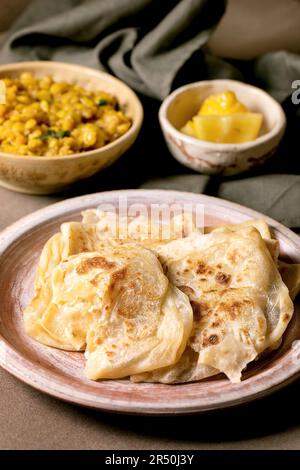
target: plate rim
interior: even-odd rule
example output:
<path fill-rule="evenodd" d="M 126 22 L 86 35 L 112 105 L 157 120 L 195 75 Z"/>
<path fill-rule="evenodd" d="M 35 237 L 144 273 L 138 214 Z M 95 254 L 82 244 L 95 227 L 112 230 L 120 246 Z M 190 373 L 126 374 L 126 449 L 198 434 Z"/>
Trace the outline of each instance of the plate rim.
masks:
<path fill-rule="evenodd" d="M 117 412 L 129 414 L 160 415 L 168 415 L 191 414 L 232 407 L 244 403 L 266 396 L 282 388 L 292 382 L 300 376 L 300 363 L 286 374 L 282 374 L 269 385 L 253 392 L 250 386 L 250 392 L 239 397 L 231 397 L 207 404 L 194 402 L 189 406 L 176 404 L 176 409 L 172 407 L 172 403 L 157 404 L 153 403 L 149 406 L 134 401 L 110 399 L 103 397 L 99 394 L 96 400 L 90 400 L 87 396 L 83 396 L 86 392 L 75 393 L 70 395 L 64 388 L 69 388 L 62 384 L 55 387 L 57 383 L 50 379 L 41 382 L 41 370 L 29 367 L 31 361 L 14 349 L 12 344 L 8 343 L 0 333 L 0 366 L 22 381 L 43 392 L 67 402 L 105 411 Z M 225 207 L 251 218 L 262 218 L 273 228 L 283 234 L 299 251 L 299 263 L 300 261 L 300 237 L 282 224 L 266 215 L 242 205 L 216 197 L 195 193 L 163 189 L 123 189 L 94 193 L 67 199 L 47 206 L 23 217 L 7 227 L 0 234 L 0 259 L 13 242 L 30 230 L 38 227 L 62 214 L 95 206 L 104 200 L 123 195 L 129 198 L 135 197 L 139 198 L 143 195 L 146 199 L 150 199 L 161 194 L 176 199 L 192 199 L 205 205 L 205 200 L 220 207 Z"/>

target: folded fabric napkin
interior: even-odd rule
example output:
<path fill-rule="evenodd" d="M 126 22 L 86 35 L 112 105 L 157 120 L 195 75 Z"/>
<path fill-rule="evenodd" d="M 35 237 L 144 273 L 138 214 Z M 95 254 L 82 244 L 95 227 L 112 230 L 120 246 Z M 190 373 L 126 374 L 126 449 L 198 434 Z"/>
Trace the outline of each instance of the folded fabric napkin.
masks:
<path fill-rule="evenodd" d="M 226 181 L 220 182 L 218 188 L 214 188 L 213 195 L 241 204 L 266 214 L 273 218 L 290 227 L 295 228 L 300 227 L 300 213 L 299 209 L 300 199 L 300 175 L 269 175 L 267 176 L 258 176 L 232 181 Z M 209 177 L 202 175 L 193 175 L 195 174 L 169 177 L 162 179 L 155 179 L 142 185 L 143 188 L 155 188 L 188 191 L 198 193 L 210 193 L 209 188 Z"/>
<path fill-rule="evenodd" d="M 300 60 L 298 55 L 282 51 L 273 52 L 251 61 L 225 61 L 210 55 L 205 46 L 213 29 L 221 18 L 225 10 L 226 0 L 99 0 L 36 0 L 31 2 L 27 8 L 13 25 L 0 52 L 0 63 L 28 60 L 56 60 L 77 63 L 108 71 L 118 76 L 139 92 L 160 99 L 164 98 L 177 83 L 219 77 L 237 78 L 257 82 L 282 101 L 291 93 L 291 83 L 300 77 Z"/>
<path fill-rule="evenodd" d="M 108 0 L 62 0 L 58 1 L 48 0 L 39 0 L 31 3 L 27 9 L 15 23 L 0 53 L 0 62 L 11 62 L 23 60 L 56 60 L 77 63 L 108 71 L 118 76 L 139 92 L 160 99 L 169 94 L 174 79 L 196 50 L 199 51 L 207 41 L 211 31 L 223 14 L 225 7 L 224 0 L 214 0 L 214 5 L 206 0 Z M 202 76 L 206 73 L 199 71 Z"/>
<path fill-rule="evenodd" d="M 225 11 L 226 0 L 108 0 L 37 0 L 32 2 L 11 28 L 0 52 L 0 63 L 30 60 L 54 60 L 77 63 L 107 71 L 121 78 L 139 93 L 144 105 L 145 113 L 144 127 L 139 140 L 131 150 L 124 164 L 114 166 L 110 173 L 110 190 L 118 186 L 117 181 L 122 177 L 122 186 L 136 187 L 150 178 L 164 176 L 163 180 L 151 180 L 142 187 L 170 187 L 178 189 L 212 194 L 241 203 L 262 211 L 293 227 L 300 226 L 300 182 L 298 156 L 298 131 L 300 123 L 299 106 L 292 104 L 290 98 L 292 81 L 300 78 L 300 56 L 283 51 L 273 52 L 251 61 L 225 61 L 211 55 L 206 46 L 208 38 Z M 284 105 L 288 120 L 288 129 L 284 140 L 276 156 L 266 165 L 250 174 L 227 179 L 197 175 L 177 175 L 187 171 L 172 159 L 163 142 L 157 120 L 157 113 L 160 102 L 172 89 L 182 84 L 205 79 L 222 77 L 240 79 L 263 87 Z M 100 182 L 97 190 L 103 189 Z M 171 173 L 176 175 L 168 178 Z"/>

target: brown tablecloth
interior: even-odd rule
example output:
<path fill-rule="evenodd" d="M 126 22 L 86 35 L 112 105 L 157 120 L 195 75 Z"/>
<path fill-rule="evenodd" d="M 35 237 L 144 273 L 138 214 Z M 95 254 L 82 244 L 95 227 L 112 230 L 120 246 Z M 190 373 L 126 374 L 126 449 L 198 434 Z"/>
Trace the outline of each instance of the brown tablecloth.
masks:
<path fill-rule="evenodd" d="M 192 417 L 157 418 L 149 417 L 133 417 L 122 415 L 115 415 L 86 409 L 64 403 L 35 390 L 21 382 L 0 368 L 0 449 L 7 449 L 182 449 L 300 449 L 300 410 L 299 405 L 300 381 L 267 398 L 239 408 Z M 22 216 L 63 198 L 63 196 L 32 196 L 11 192 L 0 187 L 0 230 Z M 82 186 L 82 192 L 87 190 Z"/>

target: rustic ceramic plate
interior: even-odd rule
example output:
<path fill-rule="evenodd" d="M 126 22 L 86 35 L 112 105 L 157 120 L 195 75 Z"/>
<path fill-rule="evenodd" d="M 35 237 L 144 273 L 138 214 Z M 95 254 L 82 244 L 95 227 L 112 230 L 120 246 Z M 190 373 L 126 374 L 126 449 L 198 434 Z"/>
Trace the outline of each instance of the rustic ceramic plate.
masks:
<path fill-rule="evenodd" d="M 128 197 L 128 204 L 137 203 L 145 203 L 148 207 L 152 203 L 202 204 L 204 208 L 205 224 L 210 225 L 230 222 L 235 223 L 251 218 L 263 217 L 273 229 L 280 243 L 281 255 L 296 262 L 300 262 L 300 238 L 289 230 L 275 221 L 244 207 L 219 199 L 201 195 L 173 191 L 145 190 L 131 190 L 100 193 L 67 200 L 36 212 L 22 219 L 0 234 L 0 316 L 0 364 L 8 371 L 23 381 L 42 391 L 66 401 L 105 410 L 141 414 L 177 414 L 192 413 L 232 406 L 258 398 L 284 386 L 300 375 L 300 356 L 296 341 L 300 336 L 299 300 L 296 306 L 296 313 L 285 335 L 281 348 L 269 356 L 251 365 L 244 375 L 241 384 L 232 384 L 222 376 L 200 382 L 181 385 L 147 384 L 135 384 L 127 380 L 103 381 L 95 382 L 87 380 L 83 375 L 84 358 L 82 353 L 65 352 L 41 345 L 30 338 L 24 333 L 22 325 L 22 310 L 32 296 L 35 269 L 42 248 L 47 239 L 58 230 L 62 222 L 80 219 L 80 212 L 85 209 L 95 207 L 102 203 L 118 205 L 120 195 Z"/>

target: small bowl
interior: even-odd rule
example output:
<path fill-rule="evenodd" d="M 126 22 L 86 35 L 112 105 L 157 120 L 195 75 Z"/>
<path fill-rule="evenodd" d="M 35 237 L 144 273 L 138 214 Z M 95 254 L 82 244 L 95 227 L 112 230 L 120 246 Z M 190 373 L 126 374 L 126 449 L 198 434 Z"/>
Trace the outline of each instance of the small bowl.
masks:
<path fill-rule="evenodd" d="M 179 88 L 169 95 L 163 102 L 159 111 L 159 120 L 166 142 L 171 153 L 179 162 L 192 169 L 202 173 L 211 174 L 221 173 L 225 175 L 231 175 L 243 172 L 254 166 L 264 163 L 275 151 L 283 136 L 286 124 L 286 119 L 282 107 L 268 94 L 260 89 L 235 80 L 220 79 L 196 82 Z M 248 107 L 250 111 L 262 113 L 263 117 L 263 125 L 259 136 L 253 141 L 236 144 L 223 144 L 199 140 L 182 133 L 179 129 L 196 114 L 203 100 L 211 94 L 219 93 L 225 90 L 231 90 L 235 92 L 239 100 Z"/>
<path fill-rule="evenodd" d="M 132 125 L 126 133 L 116 140 L 101 148 L 65 156 L 50 157 L 44 156 L 24 156 L 0 152 L 0 185 L 9 189 L 20 192 L 34 194 L 47 194 L 61 191 L 76 181 L 89 177 L 116 161 L 134 142 L 142 125 L 143 117 L 143 108 L 137 96 L 125 83 L 106 73 L 77 65 L 51 61 L 36 61 L 4 65 L 0 66 L 0 79 L 4 77 L 17 77 L 23 72 L 29 72 L 39 78 L 49 74 L 57 81 L 61 80 L 78 84 L 89 90 L 102 89 L 116 96 L 121 106 L 132 121 Z"/>

